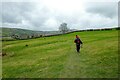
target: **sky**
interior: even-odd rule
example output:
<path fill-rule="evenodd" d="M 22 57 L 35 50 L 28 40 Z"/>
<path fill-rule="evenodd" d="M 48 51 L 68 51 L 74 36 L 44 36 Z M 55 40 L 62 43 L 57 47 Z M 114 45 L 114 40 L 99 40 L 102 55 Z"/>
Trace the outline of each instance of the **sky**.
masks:
<path fill-rule="evenodd" d="M 59 29 L 60 24 L 65 23 L 67 23 L 67 27 L 70 29 L 77 29 L 81 30 L 86 29 L 107 28 L 116 27 L 118 26 L 118 1 L 120 0 L 99 0 L 101 1 L 95 0 L 4 0 L 0 2 L 0 17 L 1 15 L 0 22 L 0 27 L 19 28 L 32 30 L 43 31 L 55 31 Z"/>

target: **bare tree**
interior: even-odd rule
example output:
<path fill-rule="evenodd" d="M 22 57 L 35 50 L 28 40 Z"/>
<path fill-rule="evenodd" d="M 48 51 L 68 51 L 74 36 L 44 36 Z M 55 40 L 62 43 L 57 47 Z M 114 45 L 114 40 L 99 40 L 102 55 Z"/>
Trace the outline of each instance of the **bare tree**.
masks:
<path fill-rule="evenodd" d="M 67 23 L 62 23 L 59 28 L 59 32 L 60 30 L 64 35 L 64 33 L 69 31 L 68 26 L 67 28 Z"/>

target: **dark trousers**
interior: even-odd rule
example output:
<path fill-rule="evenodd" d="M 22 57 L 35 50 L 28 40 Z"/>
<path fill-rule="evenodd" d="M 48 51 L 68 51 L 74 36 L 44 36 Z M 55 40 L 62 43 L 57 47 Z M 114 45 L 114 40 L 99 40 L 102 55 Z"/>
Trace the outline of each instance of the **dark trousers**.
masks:
<path fill-rule="evenodd" d="M 80 45 L 76 45 L 76 48 L 77 52 L 80 52 Z"/>

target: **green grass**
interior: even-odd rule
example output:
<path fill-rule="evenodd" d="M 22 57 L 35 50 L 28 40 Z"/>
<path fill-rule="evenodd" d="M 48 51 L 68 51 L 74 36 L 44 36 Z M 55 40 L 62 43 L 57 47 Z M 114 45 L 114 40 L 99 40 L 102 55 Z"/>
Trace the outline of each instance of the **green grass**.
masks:
<path fill-rule="evenodd" d="M 0 56 L 0 78 L 2 78 L 2 56 Z M 0 55 L 2 52 L 2 42 L 0 40 Z"/>
<path fill-rule="evenodd" d="M 3 78 L 117 78 L 118 76 L 118 31 L 116 30 L 112 30 L 110 31 L 96 31 L 80 32 L 76 32 L 74 33 L 57 36 L 48 37 L 35 39 L 27 40 L 6 41 L 3 41 L 3 46 L 2 50 L 8 54 L 1 59 L 3 59 L 2 63 L 3 67 L 2 70 L 2 74 Z M 73 43 L 76 34 L 79 35 L 83 42 L 83 48 L 81 48 L 81 53 L 78 55 L 75 49 L 75 44 Z M 28 44 L 29 46 L 27 47 L 24 45 Z"/>

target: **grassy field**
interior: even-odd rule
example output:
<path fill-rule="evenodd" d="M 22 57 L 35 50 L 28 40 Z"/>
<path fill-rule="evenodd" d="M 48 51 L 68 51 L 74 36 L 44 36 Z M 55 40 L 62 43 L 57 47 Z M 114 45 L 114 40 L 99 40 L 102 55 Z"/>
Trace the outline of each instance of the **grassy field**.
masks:
<path fill-rule="evenodd" d="M 96 31 L 80 32 L 76 32 L 74 33 L 57 36 L 48 37 L 35 39 L 27 40 L 7 41 L 3 41 L 2 49 L 4 53 L 8 54 L 2 58 L 2 66 L 3 66 L 2 70 L 2 74 L 3 78 L 117 78 L 118 76 L 118 31 L 116 30 L 111 30 L 109 31 Z M 79 35 L 84 44 L 83 43 L 83 48 L 81 48 L 81 52 L 82 53 L 78 54 L 75 49 L 75 44 L 73 43 L 76 34 Z M 27 47 L 24 45 L 28 44 L 28 46 Z"/>

